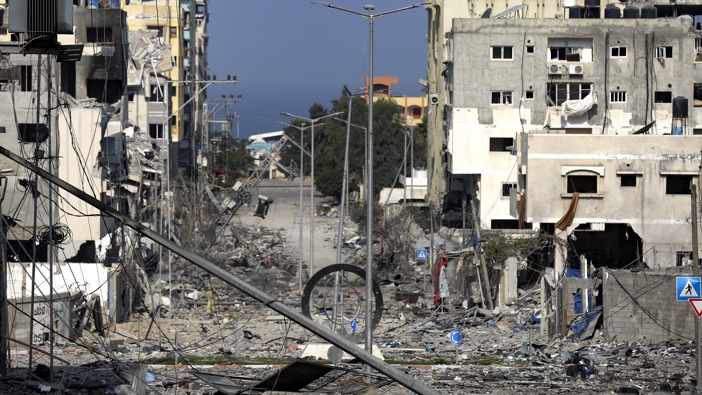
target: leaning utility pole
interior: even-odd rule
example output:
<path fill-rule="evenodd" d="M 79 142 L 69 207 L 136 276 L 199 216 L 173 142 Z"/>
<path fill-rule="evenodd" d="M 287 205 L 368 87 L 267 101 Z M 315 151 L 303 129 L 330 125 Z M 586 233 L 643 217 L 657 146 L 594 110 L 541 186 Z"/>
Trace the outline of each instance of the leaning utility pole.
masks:
<path fill-rule="evenodd" d="M 113 218 L 120 220 L 124 225 L 133 229 L 182 257 L 195 265 L 220 279 L 229 285 L 250 296 L 259 302 L 293 321 L 313 333 L 357 358 L 370 367 L 379 371 L 406 388 L 419 394 L 438 394 L 438 392 L 422 382 L 409 376 L 374 356 L 371 352 L 359 347 L 353 342 L 333 332 L 322 325 L 307 317 L 295 309 L 288 306 L 240 278 L 210 262 L 198 255 L 155 232 L 134 219 L 124 215 L 110 206 L 59 178 L 1 146 L 0 154 L 8 158 L 68 192 Z"/>
<path fill-rule="evenodd" d="M 473 219 L 475 236 L 476 236 L 477 240 L 475 247 L 480 263 L 483 280 L 482 280 L 484 299 L 487 309 L 492 310 L 494 309 L 492 300 L 491 291 L 486 263 L 485 263 L 480 246 L 480 222 L 476 212 L 476 200 L 474 197 L 471 202 L 472 215 Z"/>

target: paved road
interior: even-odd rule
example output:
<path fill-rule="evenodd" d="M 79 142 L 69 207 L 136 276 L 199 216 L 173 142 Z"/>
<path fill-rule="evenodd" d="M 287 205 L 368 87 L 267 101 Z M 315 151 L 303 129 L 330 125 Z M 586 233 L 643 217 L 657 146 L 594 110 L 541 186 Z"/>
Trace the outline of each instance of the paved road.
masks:
<path fill-rule="evenodd" d="M 291 181 L 285 180 L 262 180 L 258 188 L 258 194 L 271 198 L 274 202 L 270 205 L 268 213 L 265 219 L 253 216 L 254 210 L 253 206 L 243 208 L 239 211 L 241 223 L 246 225 L 259 226 L 280 230 L 284 233 L 289 255 L 293 257 L 299 257 L 300 233 L 300 188 L 299 179 Z M 316 272 L 319 268 L 336 263 L 336 252 L 332 240 L 338 232 L 338 218 L 332 217 L 315 216 L 314 245 L 314 271 Z M 310 184 L 308 177 L 303 183 L 302 245 L 303 262 L 309 267 L 310 256 Z M 316 204 L 328 199 L 315 192 L 314 200 Z"/>

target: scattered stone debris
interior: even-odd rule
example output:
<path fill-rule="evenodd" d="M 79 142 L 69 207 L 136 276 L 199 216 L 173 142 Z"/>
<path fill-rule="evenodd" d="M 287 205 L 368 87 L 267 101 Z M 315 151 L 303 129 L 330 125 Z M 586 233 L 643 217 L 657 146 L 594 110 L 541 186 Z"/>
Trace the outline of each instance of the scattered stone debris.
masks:
<path fill-rule="evenodd" d="M 458 299 L 437 309 L 432 299 L 431 268 L 427 262 L 411 262 L 414 275 L 380 281 L 385 311 L 374 335 L 374 342 L 385 360 L 444 394 L 485 393 L 518 394 L 533 390 L 543 394 L 582 393 L 642 393 L 691 391 L 695 384 L 695 343 L 685 340 L 671 340 L 660 343 L 604 341 L 597 317 L 584 321 L 582 330 L 569 331 L 568 336 L 550 339 L 539 336 L 539 288 L 520 289 L 517 300 L 489 311 Z M 306 345 L 324 343 L 321 339 L 189 263 L 174 256 L 170 274 L 162 271 L 152 278 L 152 297 L 157 309 L 135 309 L 127 322 L 108 325 L 104 338 L 87 326 L 77 344 L 56 341 L 53 361 L 43 353 L 32 354 L 33 371 L 28 371 L 29 356 L 26 351 L 13 349 L 10 360 L 11 374 L 0 383 L 0 393 L 26 394 L 53 393 L 88 394 L 205 394 L 226 393 L 213 382 L 217 376 L 253 385 L 262 382 L 288 367 L 306 363 L 329 364 L 329 360 L 302 360 Z M 300 307 L 301 300 L 297 277 L 298 258 L 285 239 L 285 230 L 240 224 L 239 242 L 227 238 L 209 253 L 212 261 L 290 306 Z M 319 216 L 320 241 L 335 245 L 336 217 L 328 214 Z M 345 233 L 347 256 L 353 257 L 359 239 L 350 225 Z M 407 394 L 407 389 L 392 382 L 374 390 L 379 394 Z M 340 371 L 357 371 L 361 367 L 351 358 L 338 358 Z M 447 335 L 455 329 L 461 332 L 462 344 L 453 344 Z M 328 320 L 321 312 L 312 317 L 321 324 Z M 355 387 L 361 394 L 373 386 Z"/>

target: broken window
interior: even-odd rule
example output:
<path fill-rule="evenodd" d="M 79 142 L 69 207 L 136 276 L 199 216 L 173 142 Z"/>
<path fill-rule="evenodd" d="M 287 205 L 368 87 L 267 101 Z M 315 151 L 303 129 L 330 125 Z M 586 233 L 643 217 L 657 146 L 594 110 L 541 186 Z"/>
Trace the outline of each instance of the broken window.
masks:
<path fill-rule="evenodd" d="M 702 107 L 702 83 L 695 83 L 693 89 L 693 106 L 696 107 Z"/>
<path fill-rule="evenodd" d="M 676 266 L 682 266 L 687 265 L 692 263 L 691 256 L 692 258 L 692 251 L 676 251 Z"/>
<path fill-rule="evenodd" d="M 661 59 L 667 58 L 669 59 L 673 57 L 673 47 L 671 46 L 659 46 L 657 47 L 656 48 L 656 58 Z"/>
<path fill-rule="evenodd" d="M 513 138 L 502 138 L 496 137 L 498 138 L 490 138 L 490 152 L 508 152 L 512 150 L 513 146 Z"/>
<path fill-rule="evenodd" d="M 586 193 L 593 194 L 598 192 L 597 187 L 597 175 L 569 175 L 566 177 L 567 185 L 567 193 Z"/>
<path fill-rule="evenodd" d="M 491 60 L 513 60 L 513 46 L 491 46 Z"/>
<path fill-rule="evenodd" d="M 692 180 L 692 175 L 666 175 L 666 194 L 677 195 L 687 195 L 691 194 L 690 187 Z"/>
<path fill-rule="evenodd" d="M 163 28 L 160 26 L 148 25 L 146 28 L 147 31 L 157 33 L 155 34 L 159 37 L 163 37 Z"/>
<path fill-rule="evenodd" d="M 160 139 L 164 138 L 164 125 L 162 124 L 149 124 L 149 131 L 150 137 L 156 139 Z"/>
<path fill-rule="evenodd" d="M 672 103 L 672 92 L 664 91 L 657 91 L 655 92 L 654 93 L 654 102 L 657 103 Z"/>
<path fill-rule="evenodd" d="M 612 91 L 614 92 L 610 92 L 610 103 L 626 103 L 627 99 L 627 92 L 625 91 Z"/>
<path fill-rule="evenodd" d="M 122 92 L 122 80 L 88 79 L 87 82 L 87 96 L 96 100 L 101 103 L 115 103 L 121 100 Z"/>
<path fill-rule="evenodd" d="M 555 61 L 556 60 L 560 61 L 575 62 L 581 62 L 582 57 L 583 48 L 564 47 L 550 47 L 550 53 L 549 60 Z"/>
<path fill-rule="evenodd" d="M 113 37 L 112 28 L 108 27 L 88 27 L 86 31 L 86 41 L 89 43 L 113 43 Z"/>
<path fill-rule="evenodd" d="M 44 141 L 48 138 L 49 134 L 49 130 L 47 124 L 25 123 L 18 123 L 18 140 L 22 143 L 40 143 Z"/>
<path fill-rule="evenodd" d="M 591 83 L 577 83 L 555 82 L 547 84 L 547 90 L 549 103 L 547 104 L 550 106 L 559 106 L 568 100 L 581 100 L 591 93 Z"/>
<path fill-rule="evenodd" d="M 501 196 L 504 197 L 509 197 L 510 195 L 510 191 L 511 189 L 515 189 L 517 188 L 517 184 L 515 183 L 502 183 L 502 191 Z"/>
<path fill-rule="evenodd" d="M 610 54 L 611 58 L 625 58 L 627 55 L 627 47 L 623 46 L 612 46 L 610 50 Z"/>
<path fill-rule="evenodd" d="M 164 98 L 163 92 L 161 87 L 158 85 L 151 85 L 150 96 L 149 94 L 148 101 L 153 102 L 163 102 Z"/>
<path fill-rule="evenodd" d="M 20 78 L 19 77 L 20 83 L 20 91 L 27 92 L 32 91 L 32 83 L 33 79 L 32 72 L 32 66 L 19 66 Z"/>
<path fill-rule="evenodd" d="M 512 102 L 512 92 L 510 91 L 492 91 L 491 94 L 491 104 L 511 104 Z"/>

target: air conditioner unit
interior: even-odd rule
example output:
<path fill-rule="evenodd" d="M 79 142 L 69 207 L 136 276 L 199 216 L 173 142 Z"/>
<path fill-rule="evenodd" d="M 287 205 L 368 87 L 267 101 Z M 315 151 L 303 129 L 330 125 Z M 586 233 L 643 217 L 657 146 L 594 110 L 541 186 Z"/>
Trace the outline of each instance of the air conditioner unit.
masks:
<path fill-rule="evenodd" d="M 582 75 L 583 73 L 583 66 L 579 64 L 575 64 L 577 65 L 569 65 L 569 69 L 568 67 L 569 73 L 571 75 Z"/>
<path fill-rule="evenodd" d="M 558 74 L 559 75 L 563 73 L 563 65 L 557 64 L 553 64 L 549 66 L 549 74 L 554 75 Z"/>

